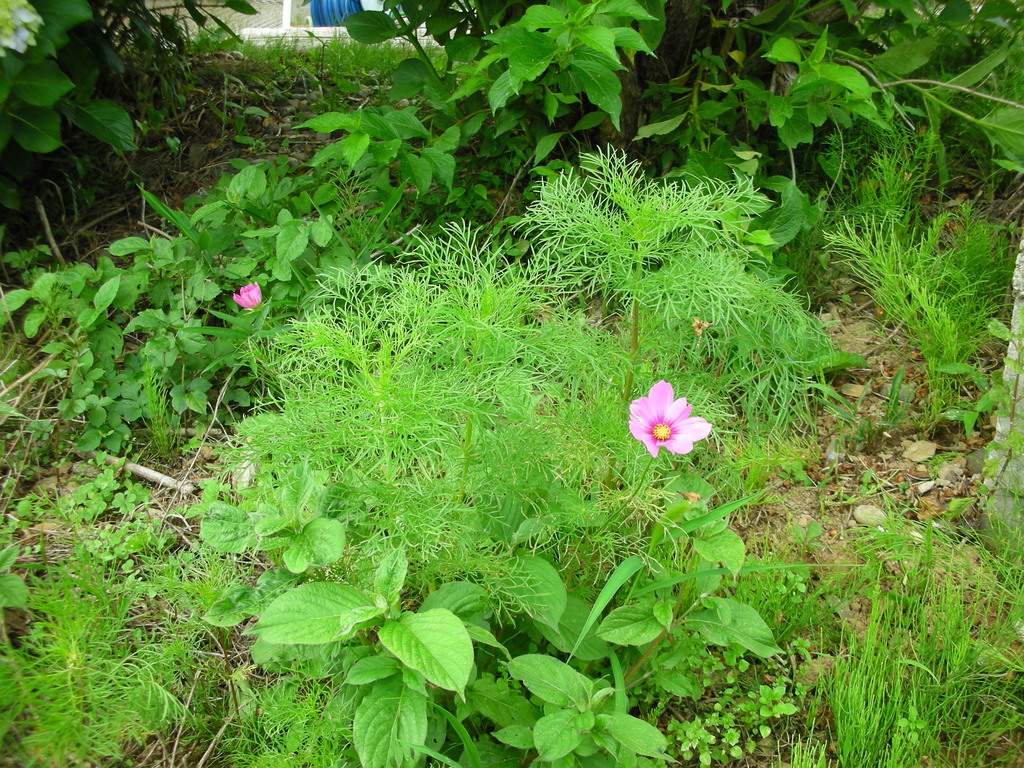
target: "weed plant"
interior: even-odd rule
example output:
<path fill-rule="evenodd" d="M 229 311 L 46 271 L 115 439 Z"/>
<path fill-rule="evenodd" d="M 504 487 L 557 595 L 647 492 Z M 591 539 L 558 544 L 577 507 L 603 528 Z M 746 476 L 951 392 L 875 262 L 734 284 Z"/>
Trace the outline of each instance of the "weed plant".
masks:
<path fill-rule="evenodd" d="M 923 355 L 930 386 L 928 417 L 933 420 L 957 402 L 962 383 L 958 375 L 949 372 L 961 370 L 992 339 L 987 330 L 988 320 L 1003 309 L 1005 292 L 1012 269 L 1004 236 L 992 225 L 979 218 L 970 204 L 937 214 L 926 224 L 920 224 L 917 200 L 934 141 L 927 136 L 916 143 L 899 134 L 886 141 L 873 159 L 857 190 L 854 212 L 824 234 L 828 245 L 870 290 L 888 322 L 904 327 Z"/>
<path fill-rule="evenodd" d="M 329 273 L 316 307 L 281 337 L 253 349 L 277 395 L 265 412 L 243 421 L 234 461 L 259 463 L 264 477 L 254 498 L 268 502 L 290 466 L 323 471 L 347 501 L 339 516 L 361 544 L 348 578 L 365 581 L 388 546 L 401 546 L 413 554 L 410 578 L 414 591 L 459 578 L 481 579 L 501 602 L 512 597 L 502 582 L 515 576 L 516 546 L 547 553 L 568 569 L 573 584 L 595 584 L 621 559 L 641 552 L 657 496 L 630 498 L 645 469 L 622 420 L 634 377 L 644 386 L 657 377 L 669 378 L 701 414 L 727 434 L 735 395 L 753 390 L 740 404 L 747 422 L 791 422 L 801 407 L 790 402 L 810 373 L 799 361 L 827 348 L 818 326 L 781 288 L 756 275 L 742 254 L 744 220 L 763 202 L 750 188 L 659 186 L 641 179 L 636 168 L 611 153 L 587 161 L 598 192 L 590 193 L 573 181 L 553 182 L 523 225 L 534 245 L 531 257 L 509 263 L 502 249 L 465 227 L 454 227 L 442 238 L 423 239 L 399 268 L 382 265 Z M 630 318 L 644 328 L 642 345 L 624 320 L 595 324 L 573 306 L 596 291 L 613 317 L 631 300 L 644 307 Z M 698 310 L 722 326 L 700 340 L 691 324 Z M 681 288 L 672 294 L 664 270 L 675 270 Z M 764 342 L 755 352 L 742 337 L 747 331 Z M 761 332 L 764 327 L 790 330 L 777 338 Z"/>

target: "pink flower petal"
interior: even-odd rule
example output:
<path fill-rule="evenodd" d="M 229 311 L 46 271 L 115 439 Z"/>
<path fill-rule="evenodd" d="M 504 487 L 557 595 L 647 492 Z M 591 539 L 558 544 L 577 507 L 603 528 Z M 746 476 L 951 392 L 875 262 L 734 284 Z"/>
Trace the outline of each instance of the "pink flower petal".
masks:
<path fill-rule="evenodd" d="M 670 406 L 673 404 L 674 395 L 672 385 L 663 380 L 653 385 L 650 390 L 648 397 L 655 412 L 655 417 L 659 419 L 663 419 Z"/>

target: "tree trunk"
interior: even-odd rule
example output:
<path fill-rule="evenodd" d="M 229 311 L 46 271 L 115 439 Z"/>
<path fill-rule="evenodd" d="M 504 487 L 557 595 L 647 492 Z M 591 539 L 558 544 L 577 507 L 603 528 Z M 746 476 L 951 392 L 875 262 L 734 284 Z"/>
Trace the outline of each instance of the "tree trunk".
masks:
<path fill-rule="evenodd" d="M 990 467 L 994 462 L 996 472 L 985 482 L 992 490 L 986 506 L 988 520 L 995 530 L 995 544 L 1000 546 L 1024 543 L 1024 450 L 1020 450 L 1024 443 L 1024 370 L 1022 324 L 1024 309 L 1024 240 L 1022 238 L 1016 260 L 1012 283 L 1013 308 L 1010 329 L 1011 336 L 1003 378 L 1007 393 L 1006 410 L 998 416 L 995 437 L 988 454 Z"/>

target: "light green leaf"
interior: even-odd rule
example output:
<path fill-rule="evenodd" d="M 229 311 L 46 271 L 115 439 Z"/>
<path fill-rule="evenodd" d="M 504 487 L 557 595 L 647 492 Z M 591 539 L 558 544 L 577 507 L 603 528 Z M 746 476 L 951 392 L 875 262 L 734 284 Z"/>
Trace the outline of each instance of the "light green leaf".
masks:
<path fill-rule="evenodd" d="M 869 98 L 873 90 L 863 75 L 854 68 L 829 62 L 823 62 L 815 67 L 818 74 L 828 80 L 844 87 L 852 94 L 860 98 Z"/>
<path fill-rule="evenodd" d="M 991 141 L 1000 146 L 1009 153 L 1024 158 L 1024 110 L 1011 107 L 1004 107 L 996 110 L 978 121 L 988 134 Z"/>
<path fill-rule="evenodd" d="M 532 5 L 527 8 L 521 20 L 516 23 L 531 30 L 536 30 L 540 28 L 548 28 L 557 27 L 566 24 L 567 20 L 563 13 L 550 5 L 540 4 L 542 5 Z"/>
<path fill-rule="evenodd" d="M 398 621 L 387 621 L 379 632 L 379 641 L 408 667 L 421 672 L 428 681 L 442 688 L 462 694 L 469 681 L 473 663 L 473 646 L 462 620 L 449 611 L 442 608 L 419 613 L 404 612 Z"/>
<path fill-rule="evenodd" d="M 550 656 L 539 654 L 528 654 L 514 658 L 508 665 L 508 671 L 511 676 L 520 680 L 532 693 L 548 703 L 563 707 L 573 705 L 582 708 L 588 705 L 593 693 L 593 683 L 587 678 L 564 663 Z"/>
<path fill-rule="evenodd" d="M 556 43 L 545 34 L 516 26 L 504 28 L 491 37 L 498 43 L 501 52 L 507 57 L 509 64 L 509 71 L 518 91 L 518 85 L 524 82 L 531 82 L 537 78 L 546 70 L 559 49 Z"/>
<path fill-rule="evenodd" d="M 308 129 L 323 133 L 330 133 L 336 130 L 344 130 L 352 132 L 359 130 L 360 124 L 359 114 L 350 113 L 328 112 L 296 125 L 296 129 Z"/>
<path fill-rule="evenodd" d="M 401 678 L 394 677 L 375 683 L 356 710 L 352 726 L 353 740 L 362 768 L 394 768 L 398 766 L 411 768 L 416 762 L 413 746 L 423 746 L 427 738 L 427 695 L 404 686 Z"/>
<path fill-rule="evenodd" d="M 778 63 L 800 63 L 802 59 L 800 48 L 793 39 L 787 38 L 778 38 L 772 45 L 765 57 Z"/>
<path fill-rule="evenodd" d="M 268 643 L 280 644 L 317 645 L 348 638 L 353 634 L 355 625 L 372 617 L 376 609 L 371 600 L 354 588 L 342 584 L 323 582 L 310 582 L 299 586 L 275 599 L 265 610 L 259 621 L 247 634 L 255 634 Z"/>
<path fill-rule="evenodd" d="M 600 625 L 597 634 L 600 638 L 618 645 L 644 645 L 654 640 L 665 629 L 653 614 L 653 601 L 644 601 L 619 607 L 610 612 Z"/>
<path fill-rule="evenodd" d="M 387 655 L 380 656 L 376 655 L 360 659 L 350 668 L 345 678 L 345 684 L 357 686 L 366 685 L 401 673 L 402 668 L 397 660 L 391 656 Z"/>
<path fill-rule="evenodd" d="M 599 727 L 611 735 L 625 748 L 637 754 L 655 758 L 664 758 L 667 745 L 667 741 L 664 735 L 655 727 L 644 721 L 624 713 L 615 712 L 610 714 L 602 714 L 597 717 Z"/>
<path fill-rule="evenodd" d="M 121 256 L 130 255 L 142 250 L 147 250 L 151 248 L 150 241 L 140 237 L 129 237 L 115 241 L 109 246 L 108 251 L 112 256 Z"/>
<path fill-rule="evenodd" d="M 578 40 L 606 58 L 611 69 L 619 69 L 621 65 L 616 48 L 616 41 L 615 34 L 608 28 L 596 25 L 578 27 L 574 32 Z"/>
<path fill-rule="evenodd" d="M 276 239 L 276 252 L 279 259 L 287 263 L 293 261 L 301 256 L 308 244 L 309 234 L 305 224 L 299 221 L 291 221 L 281 227 Z"/>
<path fill-rule="evenodd" d="M 523 556 L 516 559 L 515 578 L 510 581 L 507 591 L 521 602 L 524 609 L 532 618 L 556 630 L 566 605 L 567 594 L 557 570 L 548 561 L 536 556 Z"/>
<path fill-rule="evenodd" d="M 116 297 L 118 291 L 120 286 L 121 276 L 116 276 L 106 281 L 96 292 L 93 302 L 96 309 L 101 312 L 107 309 Z"/>
<path fill-rule="evenodd" d="M 487 97 L 489 105 L 492 111 L 496 111 L 504 107 L 510 98 L 518 93 L 518 87 L 513 85 L 513 79 L 510 70 L 506 70 L 499 75 L 495 80 L 488 91 Z"/>
<path fill-rule="evenodd" d="M 248 514 L 229 504 L 215 501 L 200 522 L 200 535 L 204 541 L 218 551 L 229 553 L 240 553 L 255 543 L 256 536 L 253 523 Z"/>
<path fill-rule="evenodd" d="M 375 588 L 378 594 L 382 596 L 390 603 L 397 601 L 406 578 L 408 563 L 404 548 L 394 548 L 384 555 L 375 572 Z"/>
<path fill-rule="evenodd" d="M 627 27 L 617 27 L 612 30 L 614 37 L 614 43 L 617 48 L 635 51 L 641 51 L 653 55 L 653 52 L 644 40 L 642 36 L 634 29 Z"/>
<path fill-rule="evenodd" d="M 25 584 L 22 578 L 16 574 L 6 573 L 0 575 L 0 611 L 4 608 L 23 608 L 27 605 L 28 592 Z"/>
<path fill-rule="evenodd" d="M 710 562 L 721 563 L 734 574 L 738 573 L 743 564 L 745 557 L 745 546 L 742 538 L 732 531 L 727 529 L 703 539 L 695 538 L 691 542 L 696 552 Z"/>
<path fill-rule="evenodd" d="M 533 731 L 534 746 L 538 753 L 538 760 L 545 762 L 552 762 L 572 752 L 582 742 L 582 735 L 576 721 L 580 719 L 583 714 L 566 708 L 540 718 L 534 726 Z"/>
<path fill-rule="evenodd" d="M 426 597 L 420 607 L 420 612 L 424 612 L 438 608 L 443 608 L 449 610 L 465 622 L 470 622 L 485 613 L 488 607 L 488 598 L 486 590 L 481 586 L 468 582 L 447 582 Z"/>
<path fill-rule="evenodd" d="M 492 736 L 503 743 L 518 749 L 529 750 L 534 748 L 533 732 L 531 728 L 526 726 L 513 724 L 493 732 Z"/>
<path fill-rule="evenodd" d="M 227 199 L 237 204 L 244 200 L 258 200 L 266 190 L 267 186 L 266 174 L 263 168 L 256 164 L 252 164 L 245 167 L 231 179 L 226 194 Z"/>
<path fill-rule="evenodd" d="M 345 527 L 339 520 L 324 518 L 315 518 L 304 525 L 302 530 L 293 540 L 291 545 L 284 553 L 285 564 L 292 573 L 302 573 L 311 565 L 325 566 L 335 562 L 341 558 L 344 553 L 345 543 Z"/>
<path fill-rule="evenodd" d="M 692 613 L 684 620 L 687 625 L 699 631 L 711 642 L 718 645 L 736 644 L 760 656 L 765 658 L 782 652 L 775 642 L 770 629 L 755 609 L 750 606 L 728 598 L 707 598 L 713 608 Z"/>
<path fill-rule="evenodd" d="M 0 572 L 9 570 L 13 567 L 20 553 L 20 546 L 17 544 L 13 544 L 0 551 Z"/>

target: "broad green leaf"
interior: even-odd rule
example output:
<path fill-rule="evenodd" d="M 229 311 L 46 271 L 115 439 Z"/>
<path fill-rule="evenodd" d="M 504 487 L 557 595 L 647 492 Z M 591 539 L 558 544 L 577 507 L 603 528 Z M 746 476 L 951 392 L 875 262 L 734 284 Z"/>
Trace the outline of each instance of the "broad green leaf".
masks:
<path fill-rule="evenodd" d="M 106 310 L 114 300 L 120 287 L 121 280 L 121 276 L 115 276 L 106 281 L 97 291 L 94 297 L 93 301 L 95 308 L 101 312 Z"/>
<path fill-rule="evenodd" d="M 384 597 L 390 604 L 398 599 L 405 582 L 408 566 L 408 562 L 404 548 L 398 547 L 390 550 L 381 560 L 375 573 L 375 588 L 378 594 Z"/>
<path fill-rule="evenodd" d="M 607 643 L 597 637 L 594 628 L 600 617 L 600 612 L 595 614 L 585 602 L 570 595 L 567 600 L 566 608 L 560 620 L 557 630 L 551 628 L 544 624 L 538 625 L 545 638 L 559 650 L 583 661 L 591 661 L 605 658 L 609 651 Z M 594 618 L 593 622 L 587 626 L 587 622 L 590 617 Z"/>
<path fill-rule="evenodd" d="M 521 725 L 514 724 L 505 727 L 493 732 L 492 736 L 503 743 L 518 749 L 526 750 L 530 750 L 534 748 L 534 744 L 532 728 Z"/>
<path fill-rule="evenodd" d="M 823 62 L 815 67 L 818 74 L 828 80 L 844 87 L 855 96 L 862 98 L 868 98 L 874 90 L 863 75 L 852 67 L 837 64 L 830 62 Z"/>
<path fill-rule="evenodd" d="M 610 734 L 625 748 L 637 754 L 657 758 L 664 758 L 667 745 L 667 741 L 664 735 L 654 726 L 642 720 L 624 713 L 615 712 L 610 714 L 602 714 L 597 717 L 598 727 Z"/>
<path fill-rule="evenodd" d="M 349 670 L 344 681 L 346 685 L 360 686 L 370 684 L 400 674 L 402 669 L 398 661 L 394 657 L 383 655 L 373 655 L 358 660 Z"/>
<path fill-rule="evenodd" d="M 0 551 L 0 571 L 7 571 L 13 567 L 20 553 L 20 546 L 17 544 L 13 544 Z"/>
<path fill-rule="evenodd" d="M 601 623 L 597 633 L 600 638 L 618 645 L 643 645 L 652 641 L 664 631 L 664 627 L 655 617 L 653 611 L 653 601 L 644 601 L 619 607 L 610 612 Z"/>
<path fill-rule="evenodd" d="M 227 199 L 237 204 L 244 200 L 257 200 L 263 195 L 267 187 L 267 181 L 266 174 L 263 168 L 256 164 L 251 164 L 244 168 L 231 179 L 226 192 Z"/>
<path fill-rule="evenodd" d="M 387 621 L 379 631 L 378 640 L 407 667 L 421 672 L 428 681 L 442 688 L 462 694 L 469 680 L 473 664 L 473 649 L 471 640 L 462 621 L 450 611 L 443 609 L 436 609 L 420 613 L 404 612 L 398 621 Z"/>
<path fill-rule="evenodd" d="M 932 52 L 939 43 L 938 37 L 926 37 L 913 40 L 906 40 L 889 48 L 883 53 L 871 59 L 871 66 L 881 71 L 900 76 L 908 74 L 925 65 L 930 60 Z"/>
<path fill-rule="evenodd" d="M 282 226 L 276 238 L 276 252 L 279 260 L 286 262 L 291 262 L 300 257 L 308 246 L 309 234 L 306 225 L 298 220 Z"/>
<path fill-rule="evenodd" d="M 977 122 L 985 129 L 991 141 L 1000 146 L 1009 153 L 1024 158 L 1024 109 L 1009 107 L 1004 107 L 996 110 Z"/>
<path fill-rule="evenodd" d="M 130 255 L 142 250 L 147 250 L 151 248 L 150 241 L 140 237 L 128 237 L 113 242 L 108 248 L 108 252 L 114 256 L 121 256 Z"/>
<path fill-rule="evenodd" d="M 134 124 L 130 115 L 120 105 L 107 100 L 98 99 L 87 102 L 69 105 L 70 120 L 86 132 L 121 152 L 131 151 L 137 149 L 134 140 Z"/>
<path fill-rule="evenodd" d="M 12 135 L 15 141 L 23 148 L 31 152 L 41 153 L 49 153 L 63 145 L 60 136 L 60 118 L 54 110 L 38 107 L 25 107 L 12 114 Z"/>
<path fill-rule="evenodd" d="M 399 677 L 393 677 L 375 683 L 356 710 L 352 726 L 353 740 L 362 768 L 392 768 L 399 766 L 410 768 L 417 764 L 412 745 L 425 745 L 427 738 L 427 697 L 421 692 L 409 689 Z"/>
<path fill-rule="evenodd" d="M 545 34 L 517 26 L 509 26 L 489 37 L 498 45 L 499 51 L 508 59 L 510 76 L 516 90 L 525 82 L 532 82 L 546 70 L 559 50 L 557 44 Z"/>
<path fill-rule="evenodd" d="M 787 147 L 794 148 L 803 143 L 810 143 L 814 138 L 813 130 L 807 116 L 806 110 L 802 109 L 797 111 L 782 125 L 778 129 L 779 138 Z"/>
<path fill-rule="evenodd" d="M 54 60 L 44 60 L 26 67 L 18 74 L 11 85 L 11 93 L 19 98 L 27 104 L 40 107 L 52 107 L 60 98 L 74 87 L 73 81 L 66 76 Z"/>
<path fill-rule="evenodd" d="M 285 564 L 292 573 L 303 573 L 310 565 L 324 566 L 334 563 L 343 556 L 345 545 L 345 526 L 338 520 L 326 518 L 315 518 L 304 525 L 303 529 L 293 540 L 291 545 L 284 553 Z"/>
<path fill-rule="evenodd" d="M 641 35 L 634 29 L 627 27 L 617 27 L 612 30 L 614 37 L 614 43 L 617 48 L 636 51 L 641 51 L 653 55 L 653 51 L 649 47 Z"/>
<path fill-rule="evenodd" d="M 621 65 L 616 48 L 615 34 L 609 29 L 603 26 L 591 25 L 577 28 L 573 31 L 578 40 L 600 54 L 608 60 L 609 66 L 613 69 L 619 69 Z"/>
<path fill-rule="evenodd" d="M 341 584 L 325 582 L 310 582 L 302 585 L 280 596 L 267 606 L 259 621 L 248 633 L 257 635 L 267 642 L 277 644 L 315 645 L 345 639 L 352 635 L 356 624 L 371 618 L 376 609 L 371 600 L 354 588 Z"/>
<path fill-rule="evenodd" d="M 563 132 L 552 132 L 542 137 L 537 141 L 534 158 L 534 162 L 540 162 L 547 157 L 557 144 L 559 140 L 564 134 Z"/>
<path fill-rule="evenodd" d="M 793 39 L 787 38 L 778 38 L 772 45 L 765 57 L 773 61 L 780 63 L 800 63 L 802 59 L 800 48 Z"/>
<path fill-rule="evenodd" d="M 31 291 L 27 289 L 17 289 L 6 292 L 0 291 L 0 308 L 8 316 L 22 307 L 33 295 Z"/>
<path fill-rule="evenodd" d="M 370 137 L 367 133 L 361 132 L 353 132 L 339 142 L 341 157 L 347 162 L 350 168 L 354 168 L 357 162 L 363 157 L 370 145 Z"/>
<path fill-rule="evenodd" d="M 738 573 L 743 564 L 745 557 L 745 546 L 742 538 L 732 531 L 727 529 L 703 539 L 694 538 L 691 542 L 696 552 L 705 559 L 713 563 L 720 563 L 730 570 L 734 575 Z"/>
<path fill-rule="evenodd" d="M 531 30 L 536 30 L 540 28 L 548 28 L 557 27 L 566 24 L 567 20 L 564 14 L 557 9 L 549 5 L 542 4 L 540 5 L 532 5 L 527 8 L 521 20 L 516 23 Z"/>
<path fill-rule="evenodd" d="M 533 736 L 534 746 L 538 753 L 538 760 L 545 762 L 552 762 L 572 752 L 583 741 L 578 722 L 584 714 L 568 709 L 564 709 L 545 716 L 538 720 L 533 729 Z M 592 713 L 586 713 L 592 718 Z"/>
<path fill-rule="evenodd" d="M 581 709 L 589 704 L 593 691 L 593 683 L 587 678 L 564 663 L 550 656 L 539 654 L 528 654 L 514 658 L 508 665 L 508 671 L 511 676 L 522 681 L 529 691 L 546 702 L 562 707 L 574 705 Z"/>
<path fill-rule="evenodd" d="M 736 644 L 764 658 L 783 652 L 776 644 L 771 631 L 763 619 L 753 607 L 727 598 L 707 598 L 714 608 L 695 612 L 686 617 L 685 622 L 688 626 L 698 630 L 711 642 L 718 645 Z"/>
<path fill-rule="evenodd" d="M 349 16 L 344 20 L 343 24 L 352 39 L 360 43 L 369 44 L 380 43 L 398 36 L 402 34 L 395 21 L 389 14 L 379 11 L 362 11 Z"/>
<path fill-rule="evenodd" d="M 614 126 L 618 129 L 622 104 L 620 96 L 621 90 L 621 83 L 615 73 L 604 64 L 600 62 L 583 58 L 576 54 L 570 61 L 569 68 L 579 80 L 586 95 L 595 106 L 607 112 Z"/>
<path fill-rule="evenodd" d="M 28 592 L 25 584 L 22 578 L 16 574 L 6 573 L 0 575 L 0 610 L 6 607 L 13 608 L 23 608 L 27 605 Z"/>
<path fill-rule="evenodd" d="M 252 610 L 259 602 L 261 596 L 257 590 L 247 585 L 236 585 L 225 590 L 222 594 L 209 608 L 202 620 L 215 626 L 224 627 L 234 626 L 253 614 Z"/>
<path fill-rule="evenodd" d="M 200 535 L 205 542 L 219 551 L 229 553 L 240 553 L 255 543 L 256 536 L 253 523 L 248 514 L 229 504 L 222 502 L 214 502 L 201 520 Z"/>
<path fill-rule="evenodd" d="M 328 112 L 296 125 L 297 129 L 308 129 L 323 133 L 330 133 L 336 130 L 345 130 L 351 132 L 359 131 L 360 123 L 359 114 L 334 112 Z"/>
<path fill-rule="evenodd" d="M 644 6 L 634 0 L 607 0 L 600 4 L 600 12 L 606 14 L 614 16 L 622 16 L 640 21 L 655 21 L 656 17 L 652 15 Z"/>
<path fill-rule="evenodd" d="M 488 675 L 474 680 L 467 689 L 466 694 L 467 703 L 478 712 L 502 728 L 517 725 L 525 727 L 532 726 L 536 718 L 536 710 L 527 700 L 522 692 L 512 689 L 506 680 Z M 531 741 L 526 748 L 533 746 Z"/>
<path fill-rule="evenodd" d="M 512 75 L 510 70 L 506 70 L 499 75 L 495 80 L 488 91 L 487 97 L 490 108 L 495 112 L 505 106 L 509 99 L 518 94 L 518 87 L 514 85 Z"/>
<path fill-rule="evenodd" d="M 481 586 L 468 582 L 447 582 L 426 597 L 420 607 L 420 612 L 424 612 L 438 608 L 443 608 L 449 610 L 465 622 L 470 622 L 484 614 L 488 608 L 488 598 L 486 590 Z"/>
<path fill-rule="evenodd" d="M 518 599 L 526 613 L 537 621 L 557 630 L 567 599 L 567 594 L 558 572 L 549 562 L 538 556 L 521 556 L 516 559 L 516 570 L 506 590 L 513 596 Z"/>
<path fill-rule="evenodd" d="M 952 84 L 965 87 L 972 87 L 981 82 L 1005 61 L 1008 53 L 1008 45 L 1002 47 L 979 62 L 948 81 Z"/>

